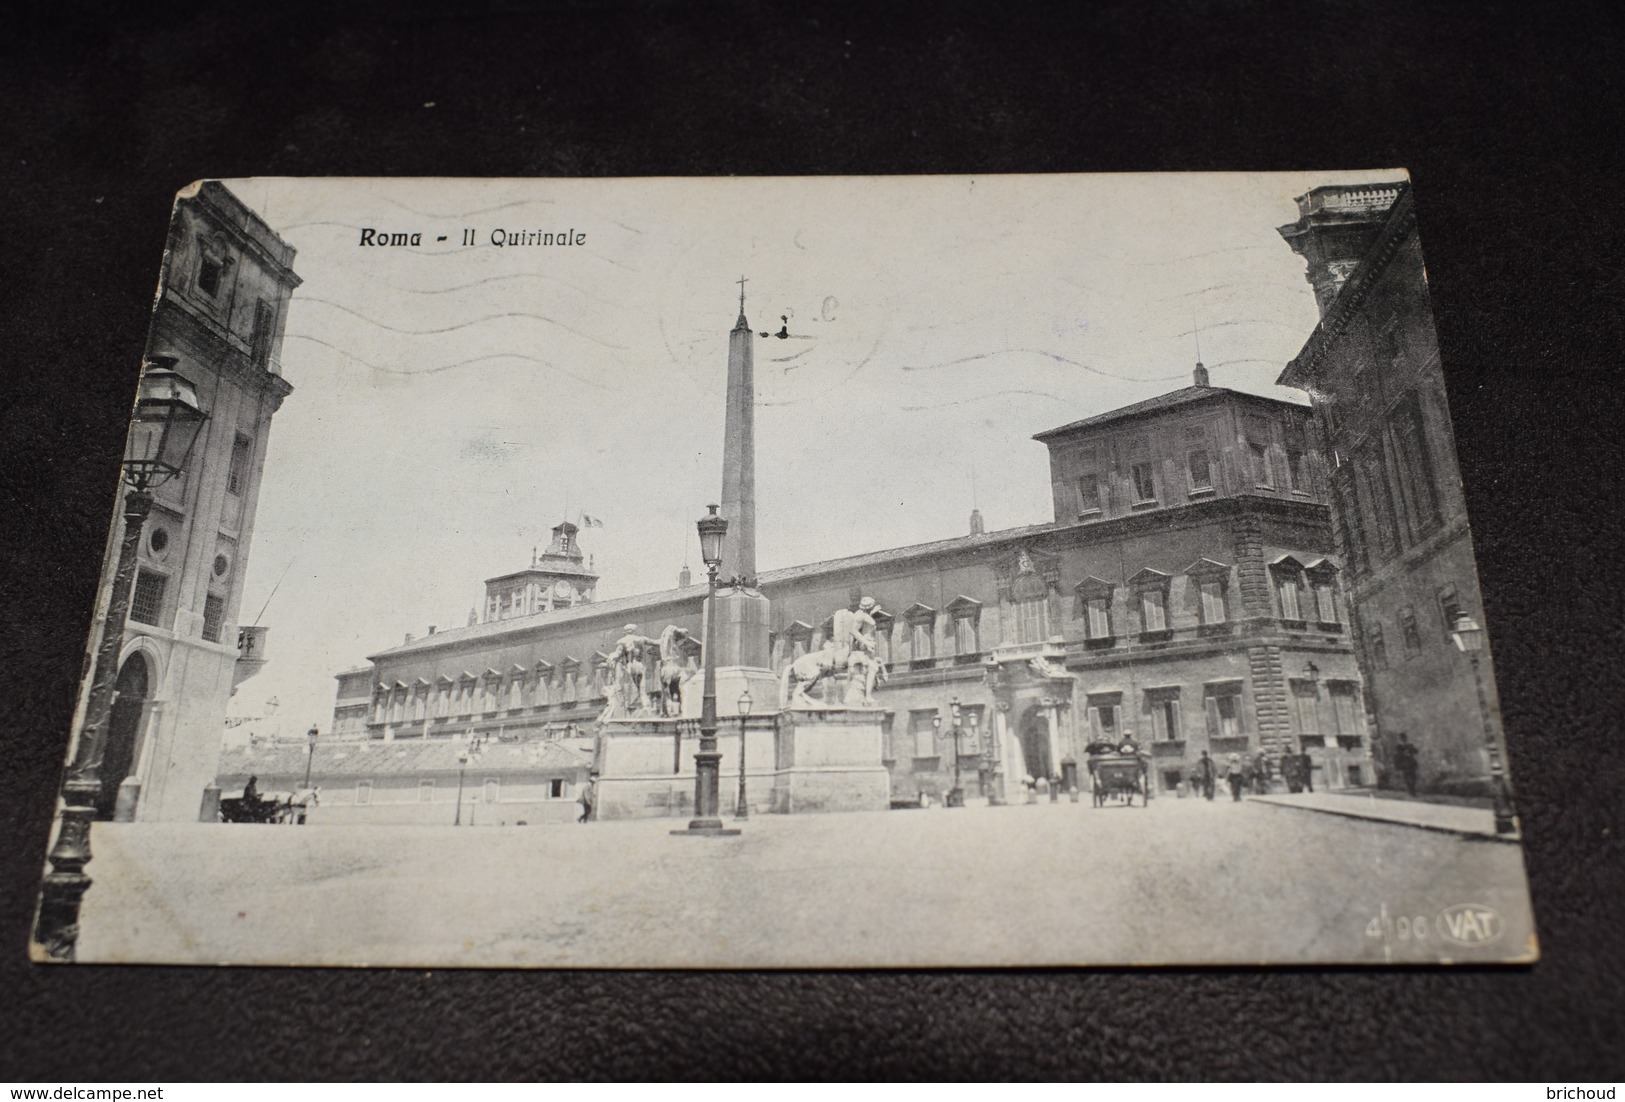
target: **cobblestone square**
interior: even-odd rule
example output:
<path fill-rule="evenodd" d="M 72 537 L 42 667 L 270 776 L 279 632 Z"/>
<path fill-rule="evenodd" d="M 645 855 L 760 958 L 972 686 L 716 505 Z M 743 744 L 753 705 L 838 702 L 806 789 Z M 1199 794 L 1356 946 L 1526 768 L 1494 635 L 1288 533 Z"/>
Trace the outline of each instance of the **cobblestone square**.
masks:
<path fill-rule="evenodd" d="M 1535 950 L 1519 847 L 1479 835 L 1466 836 L 1247 800 L 1162 799 L 1147 806 L 1093 808 L 1088 803 L 751 818 L 737 838 L 672 837 L 670 819 L 533 827 L 286 827 L 97 824 L 79 955 L 83 961 L 433 967 L 875 967 L 1500 961 L 1527 957 Z M 1477 944 L 1450 943 L 1442 915 L 1465 904 L 1495 913 Z"/>

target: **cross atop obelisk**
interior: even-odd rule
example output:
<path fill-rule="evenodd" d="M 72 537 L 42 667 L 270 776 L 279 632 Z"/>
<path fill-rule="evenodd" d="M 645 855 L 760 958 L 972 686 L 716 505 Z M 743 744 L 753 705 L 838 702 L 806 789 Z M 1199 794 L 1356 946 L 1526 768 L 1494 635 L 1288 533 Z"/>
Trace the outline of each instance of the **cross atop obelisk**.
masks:
<path fill-rule="evenodd" d="M 738 280 L 740 287 L 740 315 L 729 339 L 721 515 L 730 523 L 723 545 L 722 576 L 756 577 L 756 514 L 754 472 L 754 401 L 753 336 L 744 313 L 746 276 Z"/>

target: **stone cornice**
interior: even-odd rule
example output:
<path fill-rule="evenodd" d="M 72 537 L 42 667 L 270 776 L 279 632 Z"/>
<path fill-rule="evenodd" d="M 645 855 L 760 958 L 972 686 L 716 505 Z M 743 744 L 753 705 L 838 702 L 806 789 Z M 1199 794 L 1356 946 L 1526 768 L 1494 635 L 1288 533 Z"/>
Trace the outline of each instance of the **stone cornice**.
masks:
<path fill-rule="evenodd" d="M 1277 377 L 1277 384 L 1307 390 L 1324 360 L 1334 349 L 1357 315 L 1371 291 L 1416 225 L 1414 200 L 1410 185 L 1402 187 L 1374 244 L 1339 292 L 1331 308 L 1322 318 L 1300 352 Z"/>

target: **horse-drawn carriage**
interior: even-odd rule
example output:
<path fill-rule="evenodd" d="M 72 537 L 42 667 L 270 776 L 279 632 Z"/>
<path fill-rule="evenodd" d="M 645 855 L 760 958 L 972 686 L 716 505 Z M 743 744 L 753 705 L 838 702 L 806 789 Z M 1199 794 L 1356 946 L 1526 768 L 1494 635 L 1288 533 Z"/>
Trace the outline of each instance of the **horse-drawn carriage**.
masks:
<path fill-rule="evenodd" d="M 309 807 L 319 804 L 319 790 L 313 788 L 289 793 L 259 793 L 252 779 L 239 796 L 220 799 L 219 805 L 219 820 L 224 823 L 238 823 L 300 825 L 305 823 Z"/>
<path fill-rule="evenodd" d="M 1147 806 L 1149 799 L 1149 767 L 1145 758 L 1131 742 L 1116 746 L 1109 743 L 1097 742 L 1087 745 L 1087 767 L 1091 780 L 1094 807 L 1104 807 L 1109 801 L 1133 806 L 1135 795 L 1141 796 L 1141 806 Z"/>

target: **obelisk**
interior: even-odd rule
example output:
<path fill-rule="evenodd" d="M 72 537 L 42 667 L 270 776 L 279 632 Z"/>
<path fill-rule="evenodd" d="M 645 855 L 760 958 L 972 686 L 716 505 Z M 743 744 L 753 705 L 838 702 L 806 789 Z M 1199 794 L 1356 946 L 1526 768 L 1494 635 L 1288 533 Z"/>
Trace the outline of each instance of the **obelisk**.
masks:
<path fill-rule="evenodd" d="M 748 579 L 747 584 L 753 584 L 757 572 L 755 552 L 756 518 L 754 475 L 754 397 L 753 336 L 744 312 L 744 277 L 740 277 L 740 311 L 736 324 L 730 334 L 726 394 L 721 515 L 730 523 L 723 544 L 723 575 Z"/>
<path fill-rule="evenodd" d="M 770 668 L 770 602 L 756 589 L 756 507 L 755 496 L 753 335 L 744 312 L 744 277 L 740 277 L 740 315 L 730 333 L 724 431 L 721 513 L 730 523 L 723 544 L 719 576 L 724 581 L 715 600 L 719 714 L 737 715 L 737 699 L 748 686 L 757 709 L 773 708 L 777 701 L 777 681 Z"/>

